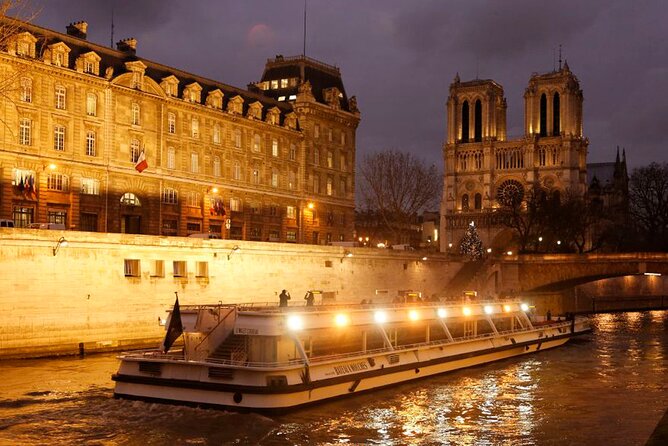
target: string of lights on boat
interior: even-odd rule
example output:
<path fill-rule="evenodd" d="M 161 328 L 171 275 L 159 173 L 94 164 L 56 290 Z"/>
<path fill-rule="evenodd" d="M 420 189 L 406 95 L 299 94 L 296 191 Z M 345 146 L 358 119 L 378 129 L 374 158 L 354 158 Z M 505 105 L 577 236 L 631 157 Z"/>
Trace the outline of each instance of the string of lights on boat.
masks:
<path fill-rule="evenodd" d="M 496 314 L 510 314 L 519 310 L 526 313 L 531 309 L 527 303 L 507 303 L 505 304 L 492 304 L 457 306 L 449 308 L 444 307 L 416 308 L 378 309 L 373 311 L 373 321 L 378 324 L 397 322 L 427 320 L 434 320 L 458 317 L 473 317 L 478 316 L 489 317 Z M 357 324 L 368 324 L 368 320 L 365 316 L 369 311 L 358 310 L 357 312 L 344 312 L 334 313 L 332 317 L 332 325 L 338 327 L 344 327 Z M 286 327 L 292 331 L 298 331 L 305 328 L 305 317 L 300 314 L 291 314 L 286 316 Z M 359 321 L 354 320 L 355 314 L 360 314 Z M 313 317 L 313 313 L 309 312 L 309 317 Z"/>

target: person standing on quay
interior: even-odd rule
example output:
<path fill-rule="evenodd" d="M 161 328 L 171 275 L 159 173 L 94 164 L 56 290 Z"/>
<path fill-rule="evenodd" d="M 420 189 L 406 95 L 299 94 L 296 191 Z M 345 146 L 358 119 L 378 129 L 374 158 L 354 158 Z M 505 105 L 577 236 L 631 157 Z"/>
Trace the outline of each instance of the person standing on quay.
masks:
<path fill-rule="evenodd" d="M 284 288 L 279 296 L 279 307 L 286 307 L 288 306 L 288 302 L 291 298 L 289 293 L 288 293 Z"/>

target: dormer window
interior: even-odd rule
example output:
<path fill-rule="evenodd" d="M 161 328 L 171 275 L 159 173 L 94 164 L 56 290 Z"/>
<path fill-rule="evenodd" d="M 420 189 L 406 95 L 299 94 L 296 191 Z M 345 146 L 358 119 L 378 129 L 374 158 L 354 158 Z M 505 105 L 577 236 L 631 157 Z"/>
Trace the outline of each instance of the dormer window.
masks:
<path fill-rule="evenodd" d="M 288 79 L 281 79 L 280 82 L 280 88 L 288 88 Z"/>
<path fill-rule="evenodd" d="M 195 82 L 188 85 L 184 88 L 183 99 L 189 102 L 197 103 L 201 103 L 201 95 L 202 87 L 196 82 Z"/>
<path fill-rule="evenodd" d="M 131 61 L 125 63 L 126 69 L 132 73 L 132 84 L 133 88 L 142 89 L 143 87 L 143 82 L 145 71 L 147 67 L 143 62 L 139 61 Z"/>
<path fill-rule="evenodd" d="M 278 125 L 280 121 L 280 111 L 277 107 L 273 107 L 267 111 L 266 118 L 266 122 L 273 125 Z"/>
<path fill-rule="evenodd" d="M 232 98 L 231 98 L 229 102 L 228 103 L 227 111 L 234 114 L 242 114 L 243 110 L 243 105 L 244 101 L 242 97 L 238 95 Z"/>
<path fill-rule="evenodd" d="M 69 67 L 69 57 L 70 49 L 64 42 L 59 42 L 48 46 L 48 50 L 45 54 L 45 60 L 49 60 L 49 53 L 50 55 L 50 63 L 55 66 L 64 67 Z"/>
<path fill-rule="evenodd" d="M 27 57 L 35 57 L 35 44 L 37 40 L 33 35 L 28 32 L 24 32 L 15 36 L 16 47 L 12 48 L 15 50 L 17 55 Z"/>
<path fill-rule="evenodd" d="M 262 104 L 257 101 L 251 104 L 250 105 L 248 111 L 248 118 L 260 120 L 262 119 Z"/>
<path fill-rule="evenodd" d="M 161 86 L 165 92 L 166 96 L 176 97 L 178 94 L 178 88 L 179 80 L 173 74 L 162 79 Z"/>
<path fill-rule="evenodd" d="M 288 128 L 294 130 L 297 128 L 297 119 L 294 113 L 290 113 L 285 116 L 284 125 Z"/>
<path fill-rule="evenodd" d="M 218 109 L 222 109 L 224 95 L 220 89 L 216 89 L 208 93 L 206 100 L 206 105 L 210 107 Z"/>
<path fill-rule="evenodd" d="M 98 75 L 99 73 L 99 62 L 101 58 L 95 52 L 91 51 L 78 57 L 75 64 L 77 71 L 89 74 Z"/>
<path fill-rule="evenodd" d="M 277 80 L 271 80 L 270 83 L 270 88 L 274 90 L 278 89 L 279 85 L 279 81 Z"/>

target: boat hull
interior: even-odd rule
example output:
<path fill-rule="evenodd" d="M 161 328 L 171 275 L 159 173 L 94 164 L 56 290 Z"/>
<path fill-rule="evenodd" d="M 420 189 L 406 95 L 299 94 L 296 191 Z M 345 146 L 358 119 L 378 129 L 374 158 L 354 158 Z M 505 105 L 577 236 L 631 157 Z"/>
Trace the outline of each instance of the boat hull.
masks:
<path fill-rule="evenodd" d="M 537 337 L 518 342 L 513 338 L 505 338 L 501 346 L 498 338 L 471 341 L 471 345 L 462 342 L 458 351 L 452 351 L 453 347 L 448 345 L 435 346 L 396 353 L 401 355 L 397 364 L 390 366 L 368 358 L 356 358 L 359 369 L 365 370 L 333 377 L 325 371 L 333 368 L 319 365 L 311 366 L 309 376 L 298 383 L 275 386 L 238 384 L 205 380 L 182 379 L 174 377 L 141 376 L 123 372 L 123 367 L 113 378 L 116 382 L 115 397 L 137 399 L 238 410 L 267 411 L 277 411 L 301 407 L 331 399 L 352 395 L 465 368 L 501 360 L 552 348 L 562 345 L 572 337 L 585 332 L 581 331 Z M 369 366 L 363 367 L 364 361 L 368 361 Z"/>

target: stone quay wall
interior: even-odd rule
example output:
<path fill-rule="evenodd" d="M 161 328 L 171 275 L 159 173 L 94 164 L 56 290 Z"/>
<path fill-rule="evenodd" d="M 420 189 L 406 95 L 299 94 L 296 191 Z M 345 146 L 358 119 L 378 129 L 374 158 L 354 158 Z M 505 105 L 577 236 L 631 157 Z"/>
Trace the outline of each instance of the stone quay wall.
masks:
<path fill-rule="evenodd" d="M 338 302 L 359 302 L 363 299 L 379 302 L 392 299 L 402 290 L 422 291 L 423 295 L 446 294 L 446 286 L 461 266 L 441 254 L 430 255 L 427 261 L 422 260 L 422 253 L 364 248 L 355 248 L 121 234 L 107 234 L 67 231 L 15 229 L 1 228 L 0 237 L 0 358 L 78 353 L 82 347 L 86 352 L 152 346 L 165 334 L 158 321 L 173 304 L 177 291 L 181 305 L 224 303 L 277 303 L 280 290 L 285 289 L 291 292 L 291 305 L 304 305 L 303 296 L 307 290 L 322 290 L 320 297 Z M 69 243 L 57 245 L 62 236 Z"/>

